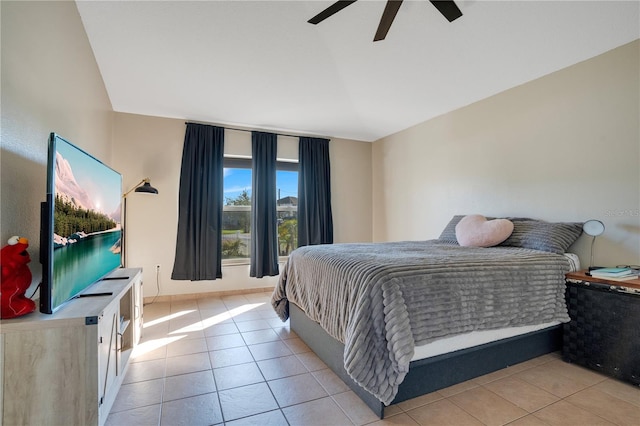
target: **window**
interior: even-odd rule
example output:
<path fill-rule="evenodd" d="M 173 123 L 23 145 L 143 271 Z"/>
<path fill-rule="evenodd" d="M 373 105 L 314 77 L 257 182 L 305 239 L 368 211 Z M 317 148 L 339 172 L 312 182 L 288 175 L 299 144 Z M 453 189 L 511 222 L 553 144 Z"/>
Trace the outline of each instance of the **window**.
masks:
<path fill-rule="evenodd" d="M 224 158 L 224 176 L 223 191 L 224 197 L 222 221 L 222 257 L 223 263 L 242 263 L 250 258 L 251 224 L 251 192 L 252 180 L 251 159 Z"/>
<path fill-rule="evenodd" d="M 247 263 L 250 257 L 251 231 L 251 208 L 252 176 L 251 159 L 224 157 L 224 198 L 222 222 L 222 254 L 223 264 Z M 276 175 L 277 217 L 278 222 L 279 256 L 286 256 L 297 247 L 297 232 L 298 178 L 297 163 L 278 162 Z"/>
<path fill-rule="evenodd" d="M 278 162 L 276 176 L 276 186 L 277 208 L 279 256 L 286 257 L 297 247 L 298 235 L 297 231 L 298 227 L 298 218 L 297 214 L 298 206 L 298 172 L 297 163 L 292 163 Z"/>

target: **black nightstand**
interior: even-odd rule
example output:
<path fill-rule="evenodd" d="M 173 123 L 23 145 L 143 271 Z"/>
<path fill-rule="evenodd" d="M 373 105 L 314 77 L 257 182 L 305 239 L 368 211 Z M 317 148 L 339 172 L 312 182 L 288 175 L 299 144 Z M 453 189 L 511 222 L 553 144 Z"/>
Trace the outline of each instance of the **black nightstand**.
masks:
<path fill-rule="evenodd" d="M 567 283 L 566 300 L 571 321 L 564 325 L 563 350 L 562 356 L 564 361 L 581 365 L 636 385 L 640 385 L 640 280 L 614 281 L 587 276 L 584 271 L 567 274 Z"/>

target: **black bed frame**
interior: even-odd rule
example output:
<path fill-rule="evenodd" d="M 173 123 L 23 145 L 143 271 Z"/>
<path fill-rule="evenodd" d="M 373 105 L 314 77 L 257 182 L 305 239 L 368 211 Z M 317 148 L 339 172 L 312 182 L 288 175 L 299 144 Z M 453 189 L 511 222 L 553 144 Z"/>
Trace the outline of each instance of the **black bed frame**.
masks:
<path fill-rule="evenodd" d="M 392 404 L 400 402 L 444 388 L 548 353 L 560 350 L 562 342 L 562 325 L 553 327 L 449 353 L 411 362 L 409 372 L 402 383 Z M 382 419 L 384 415 L 384 404 L 360 386 L 349 376 L 344 367 L 344 345 L 329 335 L 314 321 L 308 318 L 304 312 L 293 303 L 289 303 L 290 327 L 316 354 L 330 368 Z"/>

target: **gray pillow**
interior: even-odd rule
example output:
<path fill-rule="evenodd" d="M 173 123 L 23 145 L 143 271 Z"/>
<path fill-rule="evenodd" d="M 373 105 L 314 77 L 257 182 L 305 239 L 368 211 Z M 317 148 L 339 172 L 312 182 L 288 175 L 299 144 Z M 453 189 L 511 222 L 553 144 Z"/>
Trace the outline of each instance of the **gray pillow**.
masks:
<path fill-rule="evenodd" d="M 568 248 L 575 242 L 582 232 L 582 223 L 573 222 L 559 223 L 547 222 L 539 220 L 527 218 L 509 218 L 514 224 L 514 229 L 510 237 L 498 246 L 519 247 L 538 250 L 560 254 L 565 253 Z M 457 224 L 465 215 L 455 215 L 446 226 L 439 237 L 441 241 L 458 244 L 455 232 L 455 228 Z M 494 219 L 487 216 L 488 220 Z"/>
<path fill-rule="evenodd" d="M 455 228 L 457 224 L 465 215 L 455 215 L 446 226 L 439 237 L 439 240 L 446 242 L 458 244 L 456 236 Z"/>
<path fill-rule="evenodd" d="M 519 247 L 538 250 L 560 254 L 565 253 L 568 248 L 575 242 L 582 232 L 582 223 L 572 222 L 563 222 L 555 223 L 526 218 L 507 218 L 514 223 L 514 229 L 509 238 L 499 245 L 502 246 Z"/>

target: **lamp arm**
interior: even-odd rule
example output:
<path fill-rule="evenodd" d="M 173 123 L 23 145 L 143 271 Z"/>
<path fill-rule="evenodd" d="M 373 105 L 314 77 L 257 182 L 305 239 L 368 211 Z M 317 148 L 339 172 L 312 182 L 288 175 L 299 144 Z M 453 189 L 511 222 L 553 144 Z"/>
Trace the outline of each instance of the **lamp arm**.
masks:
<path fill-rule="evenodd" d="M 144 178 L 138 183 L 128 191 L 123 194 L 122 197 L 122 198 L 126 198 L 126 197 L 129 193 L 133 191 L 140 186 L 145 183 L 149 183 L 150 182 L 150 178 Z"/>

